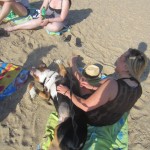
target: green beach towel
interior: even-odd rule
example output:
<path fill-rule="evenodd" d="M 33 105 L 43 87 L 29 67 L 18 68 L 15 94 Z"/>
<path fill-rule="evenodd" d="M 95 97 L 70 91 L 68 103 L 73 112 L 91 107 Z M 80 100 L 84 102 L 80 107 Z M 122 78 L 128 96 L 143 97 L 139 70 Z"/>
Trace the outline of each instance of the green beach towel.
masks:
<path fill-rule="evenodd" d="M 42 150 L 40 149 L 44 150 L 48 150 L 48 149 L 50 145 L 52 140 L 53 140 L 54 136 L 54 132 L 55 128 L 58 124 L 58 114 L 56 112 L 52 112 L 49 117 L 46 125 L 45 134 L 42 140 L 41 145 L 40 143 L 37 147 L 37 150 Z"/>
<path fill-rule="evenodd" d="M 39 13 L 38 9 L 33 8 L 29 8 L 30 13 L 29 14 L 29 15 L 22 17 L 18 17 L 20 16 L 16 15 L 12 10 L 4 20 L 3 22 L 7 22 L 10 21 L 16 25 L 25 23 L 37 17 Z"/>
<path fill-rule="evenodd" d="M 96 127 L 88 125 L 88 131 L 87 140 L 83 148 L 83 150 L 128 150 L 128 124 L 127 119 L 128 113 L 125 113 L 120 120 L 116 123 L 112 125 L 100 127 Z M 45 135 L 40 145 L 37 146 L 37 150 L 48 150 L 49 147 L 54 136 L 54 130 L 55 128 L 58 124 L 58 116 L 56 112 L 52 112 L 54 113 L 50 114 L 46 127 Z"/>
<path fill-rule="evenodd" d="M 52 35 L 58 35 L 59 36 L 66 32 L 70 32 L 71 31 L 71 27 L 69 26 L 64 27 L 62 30 L 61 30 L 57 32 L 53 32 L 46 30 L 47 34 Z"/>
<path fill-rule="evenodd" d="M 128 150 L 128 123 L 127 119 L 128 113 L 125 113 L 119 121 L 112 125 L 100 127 L 88 126 L 88 134 L 86 142 L 84 146 L 83 150 Z"/>

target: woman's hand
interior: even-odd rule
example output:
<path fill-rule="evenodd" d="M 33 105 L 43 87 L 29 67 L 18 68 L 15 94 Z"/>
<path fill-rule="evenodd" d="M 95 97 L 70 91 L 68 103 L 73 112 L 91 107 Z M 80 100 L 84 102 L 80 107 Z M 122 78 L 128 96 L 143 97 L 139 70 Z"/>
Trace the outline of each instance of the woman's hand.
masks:
<path fill-rule="evenodd" d="M 81 87 L 85 87 L 87 89 L 94 90 L 94 86 L 90 85 L 87 81 L 82 81 L 84 80 L 80 81 L 80 85 Z"/>
<path fill-rule="evenodd" d="M 49 23 L 49 20 L 47 19 L 43 19 L 45 20 L 41 20 L 41 24 L 40 25 L 44 27 L 45 26 Z"/>
<path fill-rule="evenodd" d="M 65 86 L 61 85 L 60 85 L 58 86 L 57 87 L 57 92 L 63 95 L 65 95 L 69 90 L 69 88 Z"/>

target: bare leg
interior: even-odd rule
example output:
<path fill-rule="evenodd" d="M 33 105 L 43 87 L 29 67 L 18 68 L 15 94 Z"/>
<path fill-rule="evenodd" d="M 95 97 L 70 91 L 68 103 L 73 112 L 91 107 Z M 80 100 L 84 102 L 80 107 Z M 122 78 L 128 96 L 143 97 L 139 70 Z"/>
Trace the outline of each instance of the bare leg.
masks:
<path fill-rule="evenodd" d="M 12 9 L 15 13 L 16 14 L 20 16 L 26 16 L 27 14 L 28 13 L 26 8 L 21 4 L 17 2 L 14 2 L 12 5 Z"/>
<path fill-rule="evenodd" d="M 27 9 L 22 5 L 21 4 L 14 1 L 10 1 L 12 2 L 3 2 L 3 4 L 1 5 L 3 5 L 2 9 L 0 13 L 0 24 L 4 18 L 8 15 L 11 9 L 17 14 L 20 16 L 24 16 L 27 15 Z"/>
<path fill-rule="evenodd" d="M 47 26 L 46 26 L 43 28 L 49 31 L 56 32 L 57 32 L 61 30 L 63 28 L 64 24 L 60 22 L 61 23 L 55 22 L 51 23 L 48 23 Z"/>
<path fill-rule="evenodd" d="M 34 19 L 30 21 L 23 24 L 18 25 L 11 27 L 6 28 L 5 30 L 11 32 L 12 31 L 25 29 L 26 30 L 34 29 L 40 26 L 41 22 L 41 19 Z"/>

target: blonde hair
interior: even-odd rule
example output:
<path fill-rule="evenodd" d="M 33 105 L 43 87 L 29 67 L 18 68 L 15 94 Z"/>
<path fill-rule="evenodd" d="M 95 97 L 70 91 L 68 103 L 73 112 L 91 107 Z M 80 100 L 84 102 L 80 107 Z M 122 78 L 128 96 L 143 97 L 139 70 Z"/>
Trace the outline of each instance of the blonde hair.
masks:
<path fill-rule="evenodd" d="M 147 65 L 148 59 L 144 53 L 139 51 L 140 50 L 135 49 L 131 49 L 131 48 L 127 51 L 129 51 L 129 56 L 128 54 L 127 60 L 126 60 L 129 71 L 130 74 L 138 80 L 140 80 L 140 78 L 144 71 Z"/>

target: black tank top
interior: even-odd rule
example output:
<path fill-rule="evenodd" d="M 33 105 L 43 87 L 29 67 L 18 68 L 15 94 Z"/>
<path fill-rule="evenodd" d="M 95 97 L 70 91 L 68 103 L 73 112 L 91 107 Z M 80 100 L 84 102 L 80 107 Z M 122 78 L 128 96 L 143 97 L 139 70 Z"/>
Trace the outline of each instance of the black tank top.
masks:
<path fill-rule="evenodd" d="M 94 126 L 101 126 L 110 125 L 115 123 L 121 118 L 124 113 L 129 111 L 133 106 L 135 103 L 140 97 L 142 93 L 142 89 L 140 84 L 135 78 L 131 77 L 130 79 L 135 81 L 139 84 L 138 85 L 137 87 L 131 87 L 122 79 L 120 79 L 116 80 L 118 84 L 118 93 L 115 99 L 111 101 L 110 101 L 103 105 L 93 110 L 86 112 L 85 114 L 87 118 L 87 123 Z"/>

